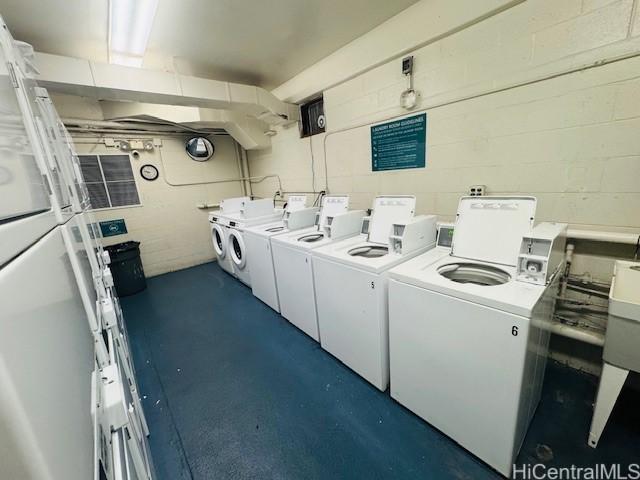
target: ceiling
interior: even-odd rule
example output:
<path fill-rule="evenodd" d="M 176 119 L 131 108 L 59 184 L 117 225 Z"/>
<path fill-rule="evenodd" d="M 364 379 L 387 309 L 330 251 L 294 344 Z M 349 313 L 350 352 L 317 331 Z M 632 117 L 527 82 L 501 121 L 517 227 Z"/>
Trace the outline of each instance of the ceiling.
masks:
<path fill-rule="evenodd" d="M 172 0 L 160 0 L 144 61 L 144 67 L 158 69 L 274 88 L 316 62 L 413 4 L 416 0 Z M 107 62 L 107 34 L 108 0 L 0 0 L 0 11 L 15 38 L 31 43 L 37 51 Z"/>

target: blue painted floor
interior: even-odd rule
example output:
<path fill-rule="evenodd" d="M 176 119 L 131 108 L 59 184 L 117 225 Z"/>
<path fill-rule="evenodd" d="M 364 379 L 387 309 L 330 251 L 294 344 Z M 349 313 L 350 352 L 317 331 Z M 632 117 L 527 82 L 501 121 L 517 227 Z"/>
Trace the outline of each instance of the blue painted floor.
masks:
<path fill-rule="evenodd" d="M 392 478 L 467 479 L 502 478 L 494 471 L 348 369 L 276 313 L 252 296 L 251 291 L 212 263 L 149 279 L 147 291 L 121 300 L 125 311 L 144 406 L 151 432 L 150 443 L 158 479 L 388 479 Z M 549 364 L 543 397 L 518 461 L 561 466 L 640 461 L 640 394 L 625 388 L 597 450 L 590 449 L 586 443 L 597 379 L 556 364 Z"/>

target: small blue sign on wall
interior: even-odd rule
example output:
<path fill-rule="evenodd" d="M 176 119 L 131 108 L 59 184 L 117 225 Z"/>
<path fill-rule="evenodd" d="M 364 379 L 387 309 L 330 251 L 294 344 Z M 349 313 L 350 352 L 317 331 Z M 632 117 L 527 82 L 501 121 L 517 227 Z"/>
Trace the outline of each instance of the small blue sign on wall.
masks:
<path fill-rule="evenodd" d="M 380 171 L 419 168 L 426 167 L 426 137 L 427 117 L 425 113 L 370 127 L 371 129 L 371 149 L 372 171 Z"/>
<path fill-rule="evenodd" d="M 121 235 L 128 233 L 124 219 L 115 219 L 113 220 L 103 221 L 99 222 L 100 227 L 101 231 L 103 237 L 108 237 L 112 236 Z"/>

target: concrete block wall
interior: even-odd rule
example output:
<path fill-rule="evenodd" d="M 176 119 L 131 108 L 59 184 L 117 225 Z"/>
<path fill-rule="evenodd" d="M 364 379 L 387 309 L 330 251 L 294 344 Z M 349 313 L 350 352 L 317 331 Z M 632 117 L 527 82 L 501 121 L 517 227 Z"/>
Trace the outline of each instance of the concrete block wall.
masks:
<path fill-rule="evenodd" d="M 208 225 L 208 210 L 197 209 L 196 204 L 217 203 L 222 199 L 241 195 L 240 182 L 212 183 L 197 185 L 188 185 L 196 180 L 207 182 L 240 177 L 234 141 L 230 136 L 217 136 L 212 139 L 216 149 L 214 157 L 206 162 L 195 162 L 188 157 L 184 148 L 186 137 L 167 136 L 163 137 L 153 136 L 162 140 L 162 145 L 151 152 L 141 152 L 139 159 L 130 159 L 142 206 L 97 210 L 93 212 L 99 221 L 124 218 L 129 234 L 103 238 L 106 245 L 132 240 L 141 242 L 141 256 L 146 276 L 148 277 L 212 261 L 215 257 Z M 74 140 L 78 154 L 119 154 L 119 149 L 106 147 L 100 139 L 75 136 Z M 140 167 L 145 164 L 153 164 L 160 172 L 159 178 L 154 181 L 145 181 L 140 175 Z M 146 137 L 139 135 L 124 137 L 140 139 Z"/>
<path fill-rule="evenodd" d="M 417 194 L 419 213 L 435 213 L 445 220 L 453 218 L 459 197 L 473 184 L 486 184 L 489 194 L 520 193 L 538 196 L 538 220 L 562 221 L 577 226 L 633 231 L 640 230 L 640 57 L 631 57 L 640 52 L 639 0 L 529 0 L 414 52 L 415 86 L 421 96 L 416 112 L 427 111 L 427 168 L 392 172 L 371 172 L 369 134 L 370 125 L 403 114 L 398 97 L 407 84 L 401 73 L 401 59 L 388 62 L 323 92 L 328 133 L 300 140 L 297 128 L 281 129 L 268 150 L 249 152 L 251 174 L 280 173 L 285 190 L 306 190 L 325 187 L 325 173 L 331 193 L 351 193 L 353 208 L 367 208 L 376 194 Z M 266 182 L 254 186 L 254 194 L 270 196 L 275 188 Z M 605 60 L 606 64 L 583 70 Z"/>
<path fill-rule="evenodd" d="M 132 240 L 141 241 L 141 256 L 146 276 L 152 276 L 212 261 L 215 257 L 208 222 L 208 209 L 197 209 L 197 204 L 215 204 L 225 198 L 243 195 L 240 182 L 216 183 L 221 180 L 239 178 L 240 174 L 235 141 L 230 136 L 219 136 L 211 137 L 216 149 L 214 157 L 206 162 L 195 162 L 188 157 L 185 151 L 185 141 L 189 136 L 166 135 L 160 136 L 72 133 L 78 154 L 121 154 L 117 147 L 105 147 L 104 138 L 125 139 L 160 138 L 162 145 L 151 152 L 141 151 L 138 159 L 131 158 L 131 163 L 140 198 L 141 206 L 99 210 L 93 212 L 99 221 L 124 218 L 129 234 L 105 238 L 106 245 Z M 52 99 L 61 118 L 79 118 L 99 121 L 104 119 L 104 113 L 100 102 L 94 99 L 70 95 L 53 94 Z M 151 163 L 159 170 L 159 178 L 154 181 L 146 181 L 140 177 L 140 166 Z"/>

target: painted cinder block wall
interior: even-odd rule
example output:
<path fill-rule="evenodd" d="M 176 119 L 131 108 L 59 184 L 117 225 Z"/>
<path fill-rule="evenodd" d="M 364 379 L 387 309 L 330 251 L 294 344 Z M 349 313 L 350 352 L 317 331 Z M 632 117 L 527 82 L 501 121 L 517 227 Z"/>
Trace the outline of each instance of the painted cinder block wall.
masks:
<path fill-rule="evenodd" d="M 202 181 L 211 181 L 240 177 L 236 156 L 235 141 L 227 135 L 212 137 L 216 150 L 214 157 L 206 162 L 195 162 L 188 157 L 184 148 L 187 137 L 171 136 L 159 137 L 163 144 L 152 152 L 141 152 L 139 159 L 130 158 L 140 198 L 141 205 L 128 208 L 104 209 L 94 211 L 96 218 L 100 221 L 124 218 L 129 234 L 103 238 L 106 245 L 132 240 L 140 241 L 141 256 L 146 277 L 153 276 L 213 261 L 215 257 L 208 225 L 208 210 L 196 208 L 198 204 L 217 204 L 221 199 L 242 195 L 239 182 L 188 185 Z M 74 140 L 78 154 L 120 154 L 118 150 L 91 139 L 76 137 Z M 140 175 L 140 167 L 146 164 L 154 165 L 160 172 L 156 181 L 145 181 Z M 124 138 L 146 138 L 139 135 L 129 135 Z"/>
<path fill-rule="evenodd" d="M 78 154 L 123 154 L 118 148 L 105 146 L 104 137 L 116 140 L 153 138 L 161 140 L 162 145 L 149 152 L 141 151 L 138 159 L 130 157 L 133 172 L 137 186 L 141 205 L 121 208 L 96 210 L 94 214 L 98 221 L 124 218 L 128 230 L 128 234 L 104 238 L 104 244 L 109 245 L 130 240 L 141 241 L 141 257 L 147 277 L 185 268 L 212 261 L 215 257 L 208 224 L 208 210 L 196 208 L 201 204 L 217 204 L 221 199 L 241 195 L 242 189 L 240 182 L 219 182 L 223 180 L 240 178 L 240 172 L 235 141 L 228 135 L 210 137 L 216 149 L 214 156 L 208 162 L 196 162 L 190 159 L 185 151 L 185 142 L 189 136 L 173 135 L 139 135 L 92 134 L 72 132 L 72 137 Z M 53 100 L 61 118 L 81 118 L 95 120 L 103 120 L 100 102 L 92 99 L 66 95 L 53 95 Z M 146 164 L 154 165 L 160 172 L 156 181 L 145 181 L 140 175 L 140 167 Z"/>
<path fill-rule="evenodd" d="M 392 172 L 371 172 L 369 133 L 370 125 L 402 114 L 398 97 L 407 84 L 401 73 L 401 60 L 395 59 L 321 92 L 324 96 L 327 133 L 301 140 L 297 127 L 281 128 L 268 150 L 249 152 L 250 174 L 280 173 L 285 191 L 324 189 L 326 172 L 330 192 L 351 194 L 353 208 L 368 208 L 375 194 L 416 194 L 419 213 L 435 213 L 443 220 L 453 219 L 459 197 L 473 184 L 485 184 L 490 194 L 532 194 L 538 198 L 537 220 L 568 222 L 573 226 L 638 231 L 640 220 L 640 56 L 585 69 L 580 68 L 640 51 L 640 17 L 637 0 L 528 0 L 460 31 L 414 51 L 415 87 L 422 96 L 415 112 L 428 112 L 427 168 Z M 610 262 L 598 263 L 596 258 L 578 258 L 576 268 L 594 269 L 606 279 L 610 271 Z M 253 186 L 254 195 L 271 195 L 274 187 L 265 182 Z M 355 55 L 366 45 L 346 45 Z M 275 92 L 287 92 L 286 84 Z"/>

